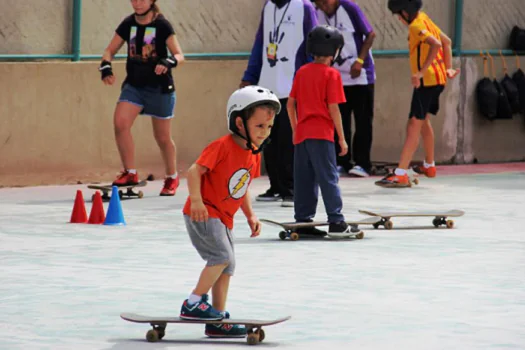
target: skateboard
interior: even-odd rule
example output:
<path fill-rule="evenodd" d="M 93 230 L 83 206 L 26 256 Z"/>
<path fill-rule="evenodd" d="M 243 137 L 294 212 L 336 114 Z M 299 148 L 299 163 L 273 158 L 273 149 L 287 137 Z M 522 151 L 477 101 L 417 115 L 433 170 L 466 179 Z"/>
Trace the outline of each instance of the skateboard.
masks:
<path fill-rule="evenodd" d="M 132 188 L 139 187 L 143 187 L 147 185 L 147 180 L 141 180 L 138 184 L 134 185 L 122 186 L 117 186 L 120 199 L 124 199 L 124 196 L 131 198 L 131 197 L 135 197 L 142 198 L 144 194 L 142 191 L 134 192 Z M 102 190 L 102 201 L 110 201 L 110 196 L 109 194 L 112 190 L 113 185 L 109 184 L 110 185 L 88 185 L 88 189 Z M 94 195 L 92 195 L 92 200 L 94 200 Z M 125 189 L 127 191 L 122 191 Z"/>
<path fill-rule="evenodd" d="M 358 211 L 363 214 L 368 215 L 375 217 L 381 217 L 381 220 L 373 225 L 376 229 L 382 226 L 389 230 L 393 228 L 393 224 L 390 219 L 393 217 L 425 217 L 429 216 L 434 218 L 432 222 L 435 227 L 437 228 L 442 225 L 444 225 L 450 229 L 454 227 L 454 220 L 447 220 L 447 217 L 459 217 L 464 215 L 464 211 L 460 210 L 454 210 L 438 212 L 438 211 L 433 212 L 429 211 L 411 212 L 377 212 L 362 210 Z"/>
<path fill-rule="evenodd" d="M 155 317 L 147 316 L 131 313 L 123 313 L 119 316 L 124 320 L 136 323 L 149 323 L 153 328 L 146 333 L 146 338 L 148 342 L 156 342 L 162 339 L 165 335 L 165 330 L 168 323 L 203 324 L 214 324 L 245 325 L 247 330 L 247 343 L 250 345 L 255 345 L 261 342 L 265 339 L 265 333 L 262 327 L 273 325 L 284 322 L 292 318 L 289 316 L 272 320 L 259 320 L 237 319 L 209 320 L 186 320 L 179 317 Z"/>
<path fill-rule="evenodd" d="M 295 231 L 300 228 L 323 226 L 327 226 L 330 224 L 327 222 L 311 222 L 307 223 L 287 222 L 278 222 L 271 220 L 265 219 L 261 219 L 260 221 L 269 225 L 283 229 L 279 234 L 279 239 L 284 240 L 289 237 L 291 241 L 297 241 L 300 237 L 299 233 Z M 359 225 L 372 225 L 380 221 L 382 219 L 379 217 L 372 217 L 357 221 L 347 221 L 347 224 L 352 227 L 352 232 L 345 236 L 335 235 L 327 235 L 333 238 L 348 238 L 353 236 L 357 239 L 364 239 L 364 233 L 359 230 Z"/>

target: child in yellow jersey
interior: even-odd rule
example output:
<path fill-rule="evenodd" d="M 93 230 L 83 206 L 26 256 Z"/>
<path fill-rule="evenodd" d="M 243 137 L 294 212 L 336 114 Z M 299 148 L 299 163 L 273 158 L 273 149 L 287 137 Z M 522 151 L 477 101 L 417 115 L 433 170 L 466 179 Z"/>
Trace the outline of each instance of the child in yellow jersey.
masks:
<path fill-rule="evenodd" d="M 414 168 L 415 171 L 428 177 L 436 177 L 436 171 L 434 157 L 434 134 L 430 119 L 430 115 L 436 115 L 439 109 L 439 98 L 444 89 L 448 78 L 452 79 L 459 74 L 459 69 L 452 68 L 452 41 L 421 9 L 423 0 L 389 0 L 388 5 L 391 12 L 397 15 L 402 22 L 409 27 L 409 53 L 412 76 L 411 80 L 414 88 L 407 130 L 407 135 L 398 166 L 393 174 L 388 175 L 375 184 L 384 187 L 409 187 L 410 183 L 407 172 L 411 159 L 418 146 L 420 133 L 423 138 L 425 153 L 425 160 L 423 166 Z"/>

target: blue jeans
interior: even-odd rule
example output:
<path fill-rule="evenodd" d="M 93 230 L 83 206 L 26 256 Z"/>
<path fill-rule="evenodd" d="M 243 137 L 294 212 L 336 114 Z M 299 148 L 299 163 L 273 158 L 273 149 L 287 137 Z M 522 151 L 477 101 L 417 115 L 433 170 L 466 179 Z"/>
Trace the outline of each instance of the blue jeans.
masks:
<path fill-rule="evenodd" d="M 173 118 L 173 113 L 176 101 L 176 96 L 175 92 L 165 94 L 161 92 L 161 88 L 144 87 L 138 88 L 126 83 L 123 87 L 118 102 L 127 102 L 138 106 L 142 108 L 140 115 L 148 115 L 156 118 L 165 119 Z"/>

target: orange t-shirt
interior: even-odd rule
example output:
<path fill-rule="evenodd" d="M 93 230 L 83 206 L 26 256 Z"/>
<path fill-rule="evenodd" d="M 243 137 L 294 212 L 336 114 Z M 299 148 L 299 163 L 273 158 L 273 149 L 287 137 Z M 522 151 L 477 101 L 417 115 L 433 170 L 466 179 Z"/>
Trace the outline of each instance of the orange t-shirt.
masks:
<path fill-rule="evenodd" d="M 208 210 L 209 217 L 220 219 L 222 223 L 230 229 L 233 229 L 234 216 L 242 204 L 250 183 L 255 178 L 260 176 L 261 157 L 260 154 L 254 155 L 251 150 L 244 149 L 235 142 L 232 135 L 228 135 L 215 140 L 206 147 L 201 154 L 196 163 L 208 169 L 201 179 L 201 193 L 204 203 Z M 191 215 L 191 203 L 189 195 L 183 209 L 183 213 L 189 216 Z"/>

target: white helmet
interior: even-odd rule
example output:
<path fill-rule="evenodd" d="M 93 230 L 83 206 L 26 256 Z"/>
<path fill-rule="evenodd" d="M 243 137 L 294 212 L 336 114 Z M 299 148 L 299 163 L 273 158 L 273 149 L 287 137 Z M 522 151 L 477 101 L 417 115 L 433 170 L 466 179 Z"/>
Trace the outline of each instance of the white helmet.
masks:
<path fill-rule="evenodd" d="M 238 113 L 246 109 L 257 105 L 269 103 L 275 106 L 277 110 L 277 115 L 281 110 L 281 105 L 276 95 L 268 89 L 255 85 L 251 85 L 239 89 L 232 93 L 228 101 L 227 108 L 227 125 L 231 133 L 236 133 L 236 129 L 234 125 L 234 120 Z"/>

